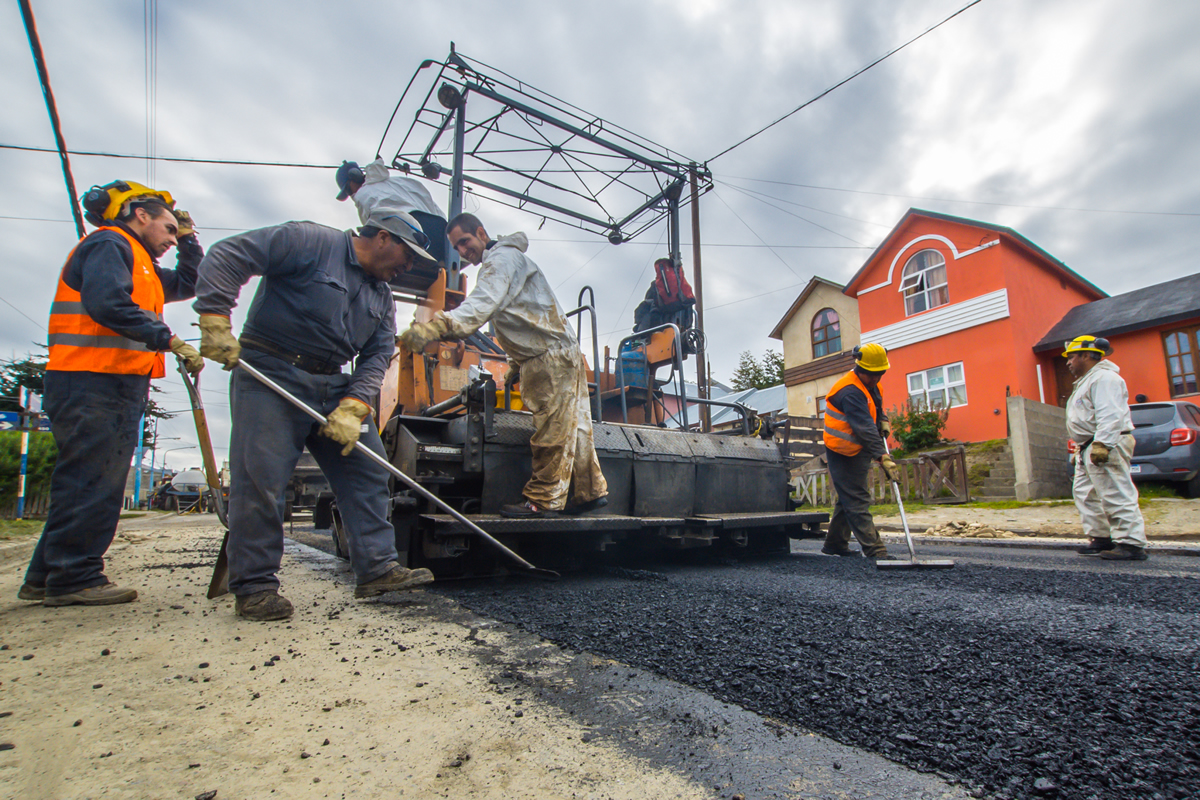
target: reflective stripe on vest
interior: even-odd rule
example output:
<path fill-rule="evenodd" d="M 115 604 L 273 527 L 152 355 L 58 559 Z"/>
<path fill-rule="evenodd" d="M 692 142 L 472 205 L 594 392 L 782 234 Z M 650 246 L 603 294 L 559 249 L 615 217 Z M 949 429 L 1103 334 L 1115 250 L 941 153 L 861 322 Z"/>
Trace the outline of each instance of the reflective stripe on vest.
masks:
<path fill-rule="evenodd" d="M 878 413 L 871 393 L 852 370 L 840 379 L 827 393 L 823 440 L 827 448 L 842 455 L 853 456 L 861 452 L 863 445 L 854 434 L 845 414 L 829 400 L 846 386 L 855 386 L 862 391 L 867 400 L 869 412 L 872 418 L 878 422 Z"/>
<path fill-rule="evenodd" d="M 66 269 L 64 265 L 50 312 L 49 335 L 50 354 L 47 369 L 61 371 L 83 371 L 116 374 L 149 374 L 153 379 L 165 376 L 165 354 L 150 350 L 146 344 L 123 336 L 95 322 L 87 313 L 82 303 L 80 293 L 69 287 L 63 279 Z M 132 278 L 133 284 L 132 299 L 148 318 L 159 321 L 163 320 L 164 291 L 149 254 L 133 236 L 115 226 L 98 229 L 116 232 L 128 240 L 133 256 Z"/>

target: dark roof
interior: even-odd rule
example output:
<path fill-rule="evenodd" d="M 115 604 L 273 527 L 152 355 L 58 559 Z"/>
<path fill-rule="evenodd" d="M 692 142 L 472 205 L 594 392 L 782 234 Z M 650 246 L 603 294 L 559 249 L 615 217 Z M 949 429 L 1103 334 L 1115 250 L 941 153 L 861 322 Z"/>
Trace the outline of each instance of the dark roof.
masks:
<path fill-rule="evenodd" d="M 1062 272 L 1067 277 L 1102 297 L 1106 297 L 1107 293 L 1100 289 L 1036 244 L 1013 229 L 987 222 L 914 208 L 910 208 L 902 218 L 867 259 L 846 285 L 845 293 L 850 294 L 850 289 L 854 288 L 868 266 L 890 243 L 896 235 L 912 216 L 918 215 L 950 222 L 968 225 L 996 232 L 1008 237 L 1042 258 L 1049 266 Z"/>
<path fill-rule="evenodd" d="M 1064 342 L 1085 334 L 1107 337 L 1200 317 L 1200 272 L 1116 296 L 1108 297 L 1072 308 L 1033 348 L 1036 353 L 1061 348 Z"/>

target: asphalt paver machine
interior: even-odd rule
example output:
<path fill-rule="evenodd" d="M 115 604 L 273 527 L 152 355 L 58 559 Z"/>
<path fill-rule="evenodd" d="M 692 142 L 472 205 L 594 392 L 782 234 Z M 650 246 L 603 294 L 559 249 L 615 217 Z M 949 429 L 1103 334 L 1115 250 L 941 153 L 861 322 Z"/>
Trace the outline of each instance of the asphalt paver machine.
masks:
<path fill-rule="evenodd" d="M 773 435 L 772 423 L 745 406 L 733 404 L 741 420 L 731 431 L 704 432 L 703 409 L 714 401 L 691 397 L 696 406 L 668 410 L 659 376 L 666 370 L 684 395 L 683 362 L 693 355 L 703 365 L 702 309 L 625 338 L 615 354 L 598 352 L 594 293 L 585 286 L 569 314 L 584 342 L 584 324 L 590 325 L 589 381 L 595 445 L 609 489 L 608 507 L 580 515 L 508 520 L 497 513 L 502 504 L 516 502 L 531 471 L 532 416 L 502 389 L 507 358 L 485 330 L 459 342 L 442 342 L 423 353 L 398 352 L 385 379 L 378 406 L 385 450 L 391 463 L 497 539 L 535 563 L 556 567 L 587 563 L 608 553 L 698 548 L 729 554 L 788 552 L 790 539 L 817 537 L 827 514 L 792 510 L 787 456 Z M 422 63 L 391 118 L 412 116 L 390 166 L 448 187 L 450 217 L 462 210 L 464 192 L 596 233 L 618 245 L 666 219 L 669 257 L 680 264 L 679 210 L 712 185 L 708 171 L 670 151 L 454 51 L 443 61 Z M 399 550 L 409 567 L 428 566 L 441 578 L 486 575 L 504 571 L 506 561 L 462 523 L 397 482 L 391 512 Z M 445 264 L 410 271 L 394 289 L 397 300 L 414 306 L 418 322 L 459 305 L 469 288 L 451 247 Z"/>

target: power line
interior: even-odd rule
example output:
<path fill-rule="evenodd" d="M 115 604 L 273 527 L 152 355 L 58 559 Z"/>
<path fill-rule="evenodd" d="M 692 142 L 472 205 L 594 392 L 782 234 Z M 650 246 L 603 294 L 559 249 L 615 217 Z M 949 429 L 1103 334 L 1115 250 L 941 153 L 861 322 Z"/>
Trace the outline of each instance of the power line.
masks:
<path fill-rule="evenodd" d="M 726 154 L 771 128 L 832 92 L 933 31 L 983 0 L 973 0 L 970 3 L 920 34 L 895 48 L 819 94 L 755 132 L 713 156 L 704 163 L 708 164 Z"/>
<path fill-rule="evenodd" d="M 806 184 L 742 176 L 724 175 L 726 179 L 743 180 L 802 188 L 914 200 L 951 203 L 958 203 L 987 206 L 1095 213 L 1191 217 L 1200 217 L 1200 213 L 1112 209 L 1100 209 L 1073 207 L 1049 206 L 942 198 L 833 187 Z"/>
<path fill-rule="evenodd" d="M 753 193 L 732 184 L 725 183 L 721 184 L 741 193 L 790 216 L 792 216 L 813 226 L 859 245 L 862 244 L 858 240 L 840 233 L 800 215 L 769 202 L 761 197 L 757 195 L 762 193 Z"/>
<path fill-rule="evenodd" d="M 25 312 L 1 296 L 0 300 L 13 309 L 40 328 L 43 326 L 44 322 L 39 322 L 28 316 Z"/>
<path fill-rule="evenodd" d="M 264 166 L 287 167 L 317 169 L 336 169 L 336 165 L 307 164 L 303 163 L 213 159 L 190 158 L 159 156 L 120 154 L 95 151 L 65 151 L 70 155 L 139 160 L 149 160 L 180 163 L 191 163 L 246 166 Z M 6 149 L 33 152 L 58 153 L 55 149 L 7 144 L 0 143 L 0 149 Z"/>

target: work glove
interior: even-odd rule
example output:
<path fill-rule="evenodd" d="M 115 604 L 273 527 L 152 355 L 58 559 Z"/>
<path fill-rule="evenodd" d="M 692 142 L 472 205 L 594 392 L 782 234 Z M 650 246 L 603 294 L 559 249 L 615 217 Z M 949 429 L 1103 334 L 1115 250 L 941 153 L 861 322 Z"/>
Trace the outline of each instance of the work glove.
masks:
<path fill-rule="evenodd" d="M 341 452 L 341 456 L 348 456 L 355 448 L 355 443 L 359 440 L 363 421 L 371 411 L 370 406 L 356 399 L 347 397 L 342 399 L 336 409 L 328 415 L 326 424 L 320 428 L 320 433 L 340 444 L 346 445 Z"/>
<path fill-rule="evenodd" d="M 520 365 L 513 360 L 509 359 L 507 363 L 507 369 L 504 381 L 505 388 L 511 391 L 514 389 L 515 384 L 519 382 L 520 378 Z"/>
<path fill-rule="evenodd" d="M 1110 448 L 1099 442 L 1093 442 L 1090 451 L 1090 458 L 1093 464 L 1097 465 L 1108 464 L 1110 456 Z"/>
<path fill-rule="evenodd" d="M 890 422 L 886 417 L 880 423 L 880 428 L 881 436 L 886 439 L 890 437 L 892 433 L 892 428 Z"/>
<path fill-rule="evenodd" d="M 889 482 L 898 482 L 900 477 L 900 473 L 898 465 L 890 454 L 885 453 L 880 459 L 881 466 Z"/>
<path fill-rule="evenodd" d="M 227 371 L 233 369 L 239 362 L 241 347 L 237 339 L 232 335 L 230 317 L 212 314 L 201 314 L 198 324 L 202 332 L 200 354 L 204 357 L 221 363 Z"/>
<path fill-rule="evenodd" d="M 195 228 L 194 223 L 189 213 L 185 211 L 177 210 L 173 212 L 177 222 L 177 239 L 195 234 Z"/>
<path fill-rule="evenodd" d="M 441 312 L 437 312 L 432 320 L 424 323 L 415 323 L 397 337 L 397 344 L 402 345 L 413 354 L 421 353 L 429 343 L 442 339 L 449 333 L 449 322 Z"/>
<path fill-rule="evenodd" d="M 203 359 L 198 351 L 178 336 L 172 336 L 169 342 L 169 349 L 183 361 L 185 368 L 190 375 L 194 376 L 200 372 L 204 366 Z"/>

